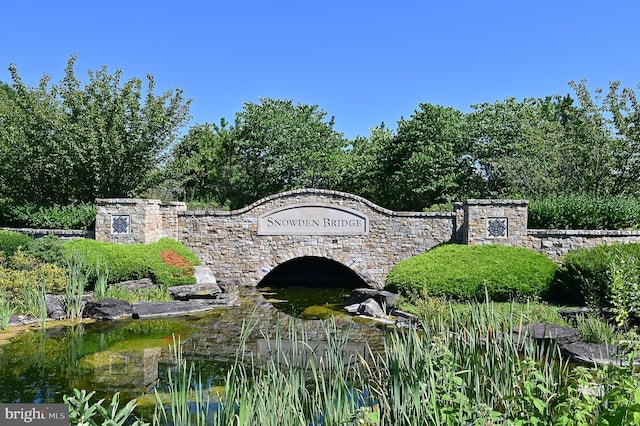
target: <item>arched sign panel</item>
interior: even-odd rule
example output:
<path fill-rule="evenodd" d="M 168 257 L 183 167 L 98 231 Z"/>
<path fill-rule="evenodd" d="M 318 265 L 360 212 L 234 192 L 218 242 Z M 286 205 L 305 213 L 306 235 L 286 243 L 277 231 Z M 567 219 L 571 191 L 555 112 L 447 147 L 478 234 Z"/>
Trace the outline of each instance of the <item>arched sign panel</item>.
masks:
<path fill-rule="evenodd" d="M 367 235 L 369 230 L 369 220 L 367 216 L 357 211 L 339 206 L 316 204 L 296 204 L 268 212 L 260 216 L 258 220 L 258 235 Z"/>

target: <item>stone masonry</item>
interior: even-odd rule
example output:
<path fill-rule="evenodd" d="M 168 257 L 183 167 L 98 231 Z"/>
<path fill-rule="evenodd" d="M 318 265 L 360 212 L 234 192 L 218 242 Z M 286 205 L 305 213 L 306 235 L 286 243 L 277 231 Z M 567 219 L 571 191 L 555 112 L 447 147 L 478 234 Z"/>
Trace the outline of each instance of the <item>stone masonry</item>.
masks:
<path fill-rule="evenodd" d="M 640 242 L 640 231 L 589 231 L 527 230 L 527 200 L 468 200 L 454 204 L 454 212 L 397 212 L 386 209 L 355 195 L 330 190 L 302 189 L 269 196 L 242 209 L 231 211 L 187 211 L 185 204 L 180 202 L 164 203 L 158 200 L 132 199 L 98 199 L 95 235 L 96 240 L 124 243 L 152 243 L 165 236 L 175 239 L 191 248 L 199 257 L 204 265 L 211 267 L 218 281 L 255 286 L 274 268 L 288 261 L 303 257 L 318 257 L 338 262 L 354 271 L 368 286 L 382 288 L 388 271 L 400 261 L 425 252 L 442 243 L 453 242 L 471 245 L 482 244 L 500 244 L 524 247 L 540 252 L 558 261 L 571 249 L 620 242 Z"/>

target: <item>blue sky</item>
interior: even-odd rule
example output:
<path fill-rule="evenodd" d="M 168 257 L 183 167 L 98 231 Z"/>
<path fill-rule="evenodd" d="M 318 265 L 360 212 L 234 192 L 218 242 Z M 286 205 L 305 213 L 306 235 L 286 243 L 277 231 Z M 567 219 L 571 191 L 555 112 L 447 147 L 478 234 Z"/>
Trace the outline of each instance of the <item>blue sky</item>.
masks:
<path fill-rule="evenodd" d="M 449 106 L 468 112 L 472 104 L 502 100 L 511 96 L 519 98 L 572 93 L 567 81 L 586 79 L 590 88 L 606 87 L 610 80 L 622 80 L 623 86 L 636 88 L 640 80 L 639 34 L 640 4 L 637 0 L 435 1 L 402 0 L 278 1 L 162 1 L 111 0 L 107 1 L 27 0 L 2 3 L 1 15 L 0 81 L 9 82 L 8 64 L 15 63 L 25 83 L 35 86 L 44 72 L 58 82 L 70 55 L 77 54 L 76 74 L 83 79 L 88 71 L 107 66 L 110 73 L 121 68 L 126 78 L 154 75 L 159 92 L 178 87 L 193 101 L 191 125 L 234 118 L 246 102 L 256 102 L 263 97 L 290 99 L 297 103 L 317 105 L 335 119 L 335 129 L 352 138 L 358 135 L 368 136 L 370 128 L 383 122 L 393 128 L 402 116 L 408 118 L 421 102 Z"/>

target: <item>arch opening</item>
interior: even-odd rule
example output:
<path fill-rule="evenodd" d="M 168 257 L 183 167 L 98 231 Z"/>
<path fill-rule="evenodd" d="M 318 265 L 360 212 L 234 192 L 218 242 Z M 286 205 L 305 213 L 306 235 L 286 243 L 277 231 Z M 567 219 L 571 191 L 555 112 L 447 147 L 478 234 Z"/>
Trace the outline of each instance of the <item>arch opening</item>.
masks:
<path fill-rule="evenodd" d="M 355 288 L 370 287 L 357 273 L 340 263 L 326 258 L 309 256 L 290 260 L 279 265 L 267 274 L 258 284 L 258 288 L 268 301 L 272 303 L 277 309 L 295 317 L 308 318 L 322 318 L 333 312 L 344 313 L 344 298 Z"/>
<path fill-rule="evenodd" d="M 312 256 L 307 256 L 290 260 L 277 266 L 271 271 L 260 281 L 259 286 L 296 287 L 337 288 L 347 288 L 351 289 L 361 287 L 369 287 L 363 279 L 354 271 L 338 262 L 330 259 Z"/>

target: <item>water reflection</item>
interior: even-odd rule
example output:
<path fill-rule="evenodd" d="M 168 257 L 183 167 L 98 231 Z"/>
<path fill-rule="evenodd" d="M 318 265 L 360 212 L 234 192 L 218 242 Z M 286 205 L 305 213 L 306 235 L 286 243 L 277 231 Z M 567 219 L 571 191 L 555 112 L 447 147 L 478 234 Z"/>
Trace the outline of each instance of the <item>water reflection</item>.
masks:
<path fill-rule="evenodd" d="M 291 339 L 296 340 L 303 334 L 316 350 L 314 356 L 322 355 L 326 322 L 319 320 L 301 320 L 282 313 L 266 300 L 256 288 L 241 289 L 240 306 L 219 308 L 204 315 L 173 318 L 95 323 L 30 331 L 19 334 L 8 344 L 0 347 L 0 402 L 62 402 L 62 395 L 71 393 L 73 387 L 96 391 L 99 398 L 109 398 L 115 391 L 122 392 L 122 400 L 136 398 L 151 391 L 157 383 L 161 389 L 166 386 L 166 371 L 172 367 L 169 350 L 175 336 L 179 336 L 182 342 L 184 359 L 194 362 L 204 382 L 212 386 L 223 386 L 228 367 L 235 357 L 244 324 L 253 317 L 255 325 L 244 350 L 258 358 L 272 356 L 274 340 L 278 335 L 283 345 L 292 348 Z M 355 323 L 347 316 L 336 319 L 336 326 L 342 330 L 349 329 L 349 341 L 345 348 L 345 360 L 357 354 L 367 356 L 367 344 L 375 350 L 382 346 L 382 333 L 376 326 Z"/>

